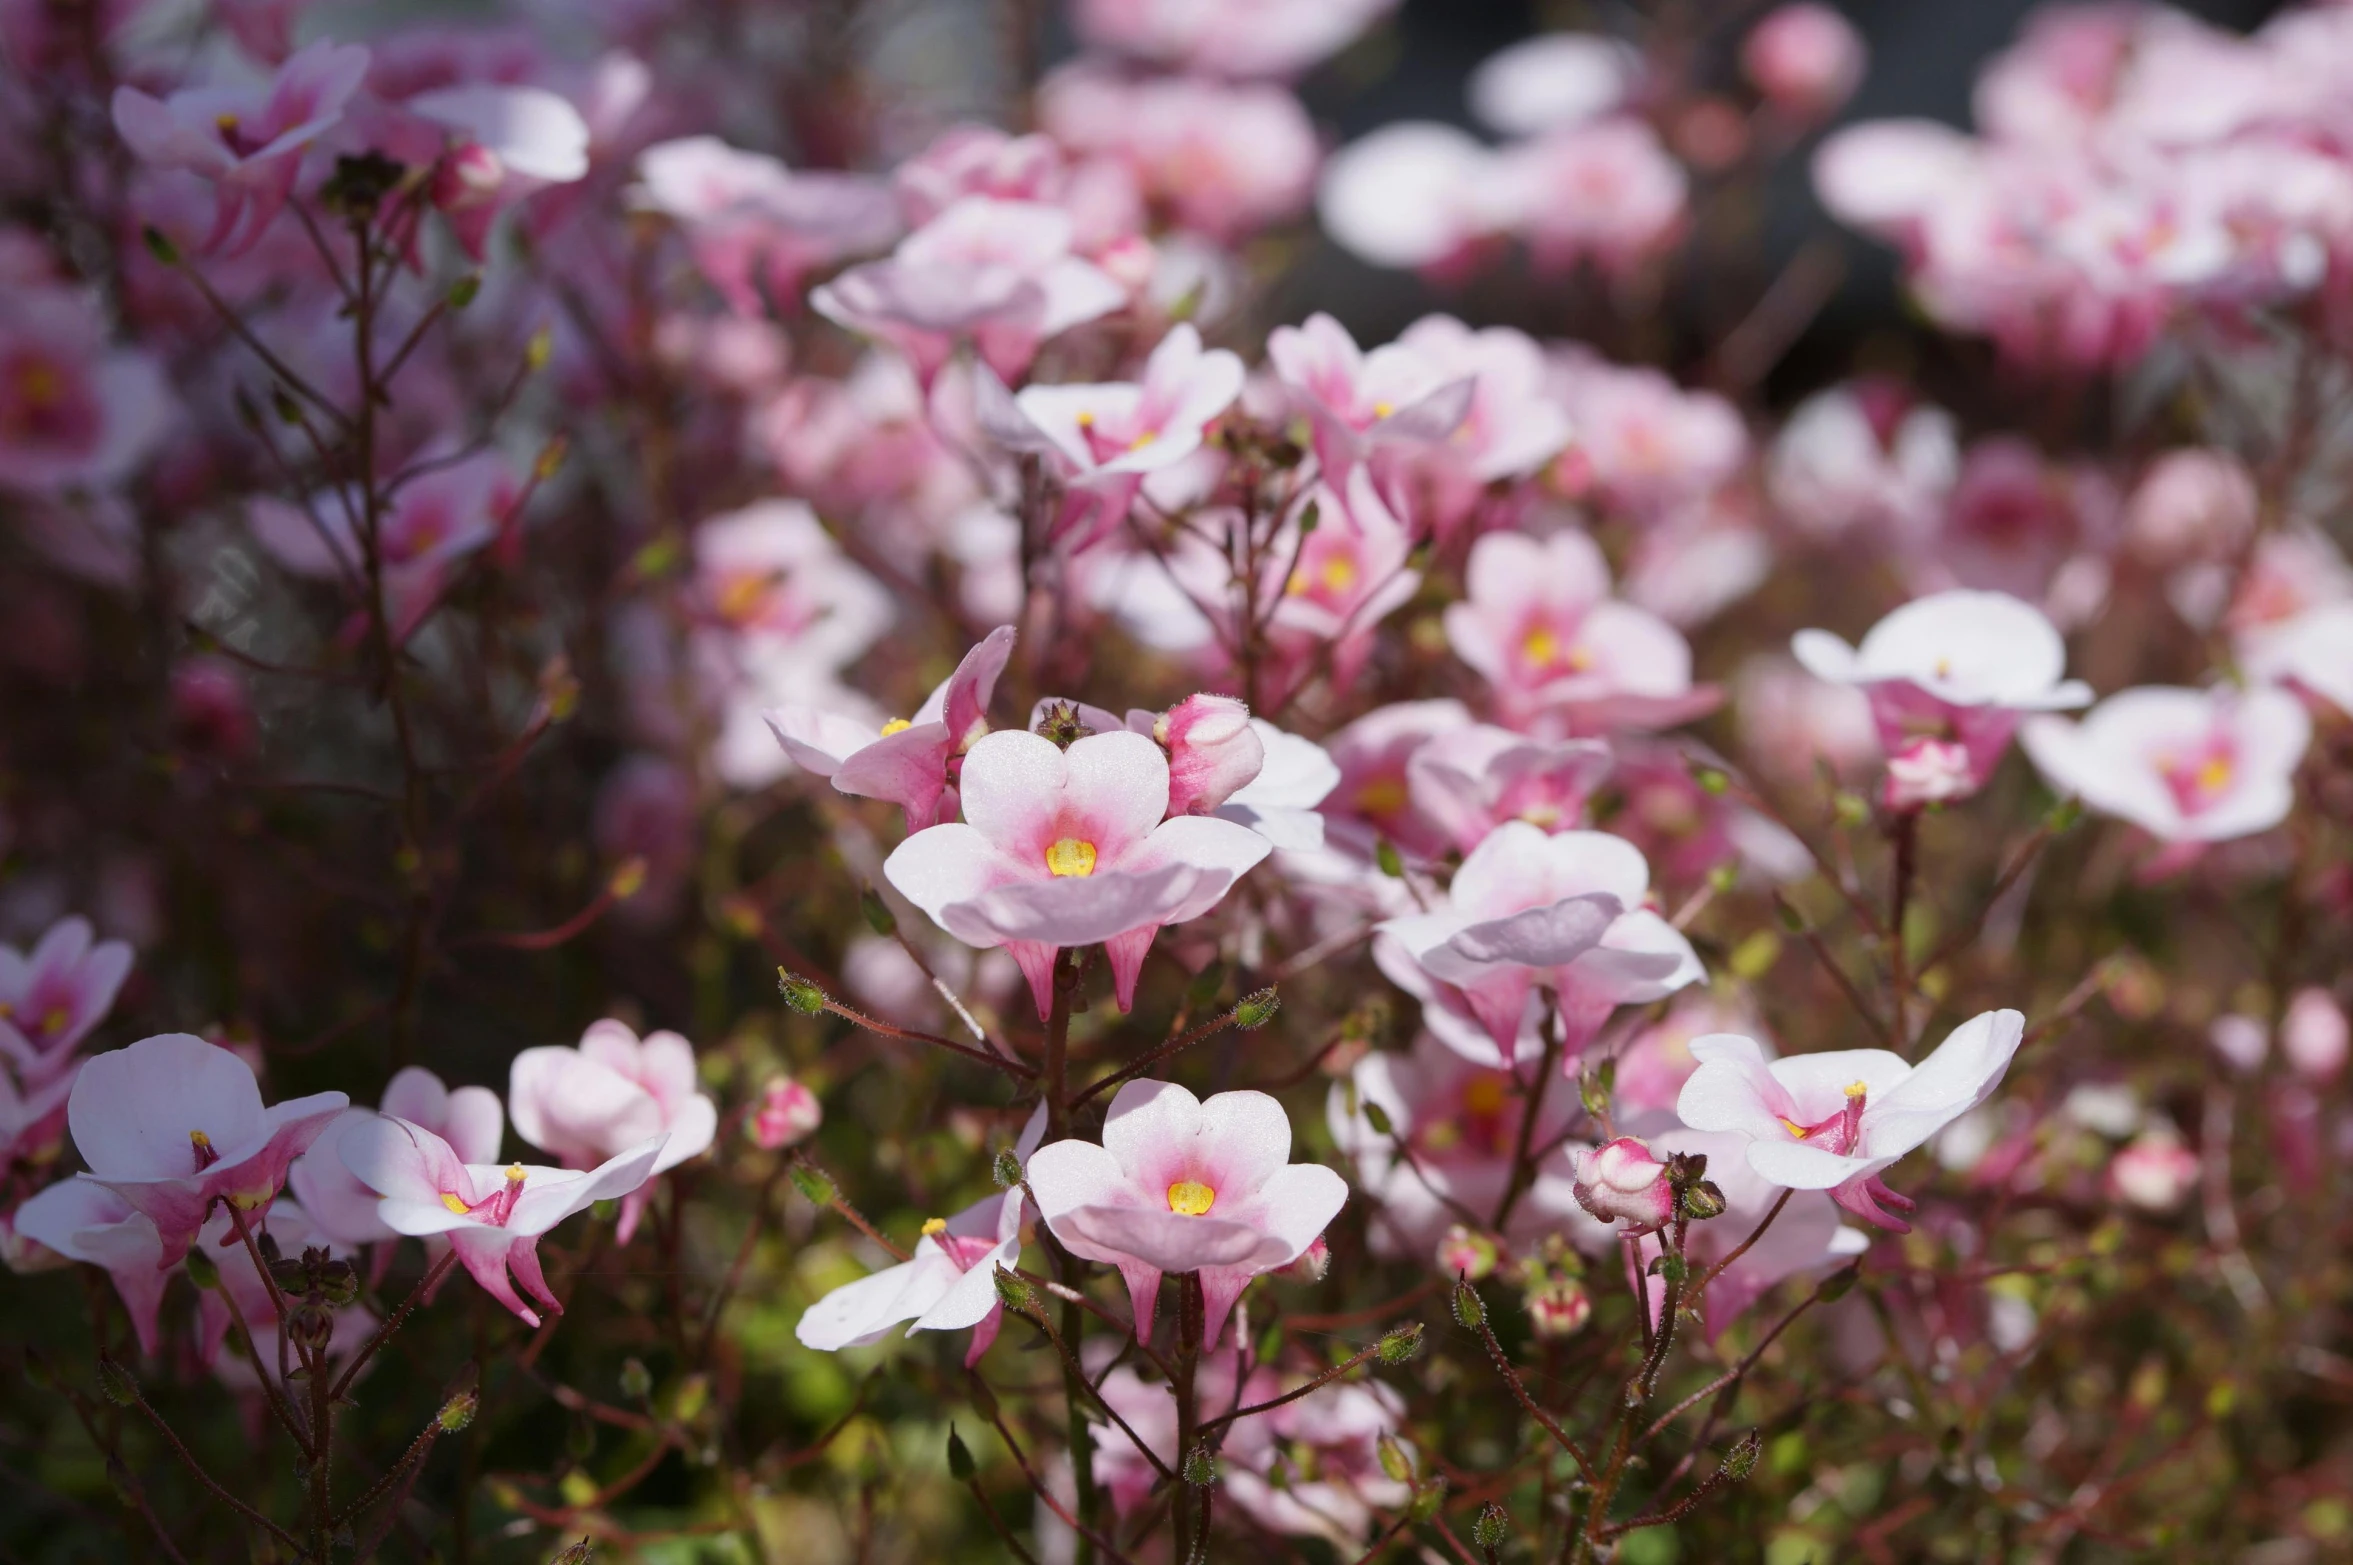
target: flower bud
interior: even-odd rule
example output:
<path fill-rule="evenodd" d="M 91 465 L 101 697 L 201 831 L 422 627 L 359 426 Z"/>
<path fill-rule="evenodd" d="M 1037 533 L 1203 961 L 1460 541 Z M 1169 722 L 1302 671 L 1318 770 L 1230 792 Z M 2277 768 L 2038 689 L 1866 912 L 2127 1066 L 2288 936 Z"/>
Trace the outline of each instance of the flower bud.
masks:
<path fill-rule="evenodd" d="M 305 1303 L 294 1309 L 288 1319 L 286 1329 L 287 1341 L 306 1356 L 323 1353 L 333 1336 L 333 1319 L 329 1311 L 317 1305 Z"/>
<path fill-rule="evenodd" d="M 1745 1481 L 1753 1472 L 1761 1452 L 1761 1433 L 1752 1429 L 1743 1435 L 1726 1454 L 1722 1466 L 1726 1481 L 1736 1483 Z"/>
<path fill-rule="evenodd" d="M 1446 1479 L 1441 1475 L 1434 1475 L 1417 1489 L 1408 1508 L 1408 1516 L 1417 1523 L 1425 1523 L 1438 1514 L 1444 1503 L 1448 1487 Z"/>
<path fill-rule="evenodd" d="M 1495 1238 L 1457 1224 L 1449 1228 L 1437 1247 L 1436 1263 L 1441 1274 L 1460 1276 L 1472 1281 L 1482 1280 L 1493 1273 L 1501 1259 L 1501 1247 Z"/>
<path fill-rule="evenodd" d="M 1254 1030 L 1267 1024 L 1280 1010 L 1280 998 L 1276 988 L 1268 987 L 1246 996 L 1234 1007 L 1235 1026 L 1244 1031 Z"/>
<path fill-rule="evenodd" d="M 2120 1202 L 2152 1212 L 2170 1212 L 2180 1207 L 2197 1183 L 2201 1172 L 2198 1159 L 2170 1129 L 2147 1132 L 2111 1157 L 2106 1180 L 2109 1193 Z"/>
<path fill-rule="evenodd" d="M 1923 738 L 1888 757 L 1884 801 L 1890 810 L 1907 811 L 1969 797 L 1979 787 L 1966 746 L 1955 741 Z"/>
<path fill-rule="evenodd" d="M 1452 1297 L 1453 1313 L 1458 1323 L 1466 1329 L 1478 1329 L 1485 1322 L 1485 1309 L 1480 1296 L 1466 1278 L 1458 1278 Z"/>
<path fill-rule="evenodd" d="M 837 1197 L 837 1188 L 833 1180 L 822 1170 L 806 1164 L 798 1164 L 790 1170 L 791 1182 L 806 1200 L 819 1207 L 829 1207 Z"/>
<path fill-rule="evenodd" d="M 1501 1549 L 1510 1537 L 1510 1520 L 1508 1512 L 1499 1501 L 1489 1501 L 1479 1512 L 1473 1523 L 1472 1538 L 1476 1546 L 1491 1553 Z"/>
<path fill-rule="evenodd" d="M 1778 7 L 1760 21 L 1744 40 L 1741 56 L 1743 74 L 1774 109 L 1802 123 L 1827 117 L 1845 102 L 1863 78 L 1867 50 L 1857 30 L 1832 6 L 1807 0 Z"/>
<path fill-rule="evenodd" d="M 1382 1433 L 1376 1443 L 1376 1455 L 1383 1473 L 1393 1481 L 1403 1483 L 1412 1481 L 1414 1470 L 1411 1454 L 1392 1434 Z"/>
<path fill-rule="evenodd" d="M 946 1456 L 949 1475 L 956 1482 L 969 1482 L 976 1476 L 977 1466 L 968 1448 L 952 1423 L 948 1435 Z"/>
<path fill-rule="evenodd" d="M 2349 1054 L 2349 1029 L 2347 1016 L 2328 991 L 2312 986 L 2295 993 L 2284 1013 L 2280 1029 L 2280 1045 L 2287 1062 L 2298 1074 L 2313 1080 L 2327 1080 L 2343 1070 Z"/>
<path fill-rule="evenodd" d="M 111 1404 L 124 1407 L 135 1405 L 142 1399 L 135 1379 L 128 1370 L 111 1358 L 102 1356 L 98 1363 L 98 1379 L 101 1392 Z"/>
<path fill-rule="evenodd" d="M 785 1075 L 776 1075 L 764 1084 L 759 1102 L 746 1123 L 747 1134 L 760 1148 L 773 1151 L 796 1144 L 812 1134 L 822 1122 L 822 1109 L 814 1093 L 808 1087 Z"/>
<path fill-rule="evenodd" d="M 479 1408 L 479 1393 L 470 1388 L 449 1397 L 436 1414 L 436 1422 L 441 1432 L 453 1434 L 461 1432 L 470 1426 Z"/>
<path fill-rule="evenodd" d="M 1291 1262 L 1277 1270 L 1275 1275 L 1289 1280 L 1310 1283 L 1321 1282 L 1328 1272 L 1330 1264 L 1329 1246 L 1323 1236 L 1319 1236 Z"/>
<path fill-rule="evenodd" d="M 1634 1137 L 1620 1137 L 1592 1151 L 1576 1153 L 1573 1192 L 1581 1207 L 1601 1222 L 1625 1221 L 1630 1233 L 1658 1229 L 1674 1217 L 1676 1195 L 1667 1165 L 1652 1155 L 1646 1145 Z"/>
<path fill-rule="evenodd" d="M 993 1273 L 993 1281 L 999 1301 L 1006 1309 L 1019 1313 L 1028 1313 L 1037 1305 L 1035 1291 L 1029 1282 L 1011 1271 L 1000 1267 Z"/>
<path fill-rule="evenodd" d="M 1169 710 L 1152 725 L 1152 736 L 1169 752 L 1170 778 L 1169 816 L 1208 814 L 1258 776 L 1264 764 L 1264 744 L 1251 726 L 1247 707 L 1235 698 L 1197 693 Z"/>
<path fill-rule="evenodd" d="M 1207 1487 L 1215 1482 L 1217 1474 L 1216 1458 L 1206 1442 L 1198 1442 L 1186 1455 L 1182 1471 L 1183 1482 L 1194 1487 Z"/>
<path fill-rule="evenodd" d="M 1424 1325 L 1417 1321 L 1394 1328 L 1380 1339 L 1377 1350 L 1377 1356 L 1384 1365 L 1395 1365 L 1407 1362 L 1419 1353 L 1424 1334 Z"/>
<path fill-rule="evenodd" d="M 208 1291 L 218 1286 L 220 1279 L 217 1265 L 200 1246 L 190 1250 L 184 1261 L 184 1268 L 192 1284 L 200 1291 Z"/>
<path fill-rule="evenodd" d="M 2268 1031 L 2260 1019 L 2244 1013 L 2232 1012 L 2216 1018 L 2209 1028 L 2209 1041 L 2217 1053 L 2237 1072 L 2250 1073 L 2260 1066 L 2269 1049 Z"/>
<path fill-rule="evenodd" d="M 1530 1291 L 1525 1302 L 1532 1330 L 1540 1337 L 1559 1338 L 1573 1335 L 1587 1323 L 1592 1313 L 1591 1298 L 1581 1283 L 1571 1278 L 1555 1276 Z"/>
<path fill-rule="evenodd" d="M 621 1370 L 619 1380 L 623 1395 L 632 1402 L 643 1402 L 652 1392 L 652 1378 L 646 1365 L 638 1358 L 632 1357 L 625 1360 Z"/>
<path fill-rule="evenodd" d="M 1726 1209 L 1726 1201 L 1719 1187 L 1710 1181 L 1701 1180 L 1682 1189 L 1678 1194 L 1678 1211 L 1683 1218 L 1693 1221 L 1703 1221 L 1721 1216 Z"/>

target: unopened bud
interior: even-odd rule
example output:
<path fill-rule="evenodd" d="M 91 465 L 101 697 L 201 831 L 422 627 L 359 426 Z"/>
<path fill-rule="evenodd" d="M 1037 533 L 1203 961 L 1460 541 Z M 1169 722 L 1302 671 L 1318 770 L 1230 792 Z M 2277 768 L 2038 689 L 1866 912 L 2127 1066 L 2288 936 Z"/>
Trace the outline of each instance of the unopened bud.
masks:
<path fill-rule="evenodd" d="M 1501 1260 L 1501 1246 L 1494 1237 L 1456 1223 L 1442 1238 L 1437 1249 L 1436 1264 L 1441 1274 L 1453 1274 L 1475 1282 L 1492 1274 Z"/>
<path fill-rule="evenodd" d="M 1376 864 L 1382 874 L 1393 879 L 1403 879 L 1404 870 L 1401 858 L 1395 846 L 1383 838 L 1376 845 Z"/>
<path fill-rule="evenodd" d="M 299 1351 L 309 1356 L 324 1352 L 333 1336 L 333 1320 L 329 1311 L 317 1305 L 306 1303 L 296 1308 L 289 1317 L 286 1326 L 287 1340 Z"/>
<path fill-rule="evenodd" d="M 1589 1321 L 1592 1311 L 1591 1297 L 1580 1282 L 1568 1277 L 1553 1277 L 1531 1291 L 1525 1301 L 1531 1327 L 1537 1336 L 1556 1339 L 1574 1335 Z"/>
<path fill-rule="evenodd" d="M 1426 1523 L 1438 1514 L 1444 1503 L 1447 1492 L 1447 1480 L 1441 1475 L 1434 1475 L 1416 1491 L 1408 1509 L 1409 1516 L 1415 1523 Z"/>
<path fill-rule="evenodd" d="M 1466 1278 L 1458 1278 L 1452 1297 L 1452 1308 L 1455 1319 L 1463 1328 L 1475 1330 L 1482 1326 L 1485 1320 L 1485 1309 L 1480 1296 Z"/>
<path fill-rule="evenodd" d="M 1216 1482 L 1217 1470 L 1216 1459 L 1206 1441 L 1195 1444 L 1185 1457 L 1182 1474 L 1185 1483 L 1196 1488 L 1206 1487 Z"/>
<path fill-rule="evenodd" d="M 794 1186 L 805 1199 L 818 1207 L 830 1207 L 837 1198 L 838 1192 L 834 1181 L 822 1170 L 812 1165 L 803 1163 L 794 1165 L 790 1171 L 790 1177 Z"/>
<path fill-rule="evenodd" d="M 1298 531 L 1303 537 L 1313 533 L 1320 523 L 1320 504 L 1312 498 L 1303 509 L 1298 520 Z"/>
<path fill-rule="evenodd" d="M 1509 1514 L 1499 1501 L 1489 1501 L 1479 1512 L 1473 1523 L 1472 1536 L 1475 1545 L 1491 1554 L 1500 1549 L 1510 1538 L 1510 1523 Z"/>
<path fill-rule="evenodd" d="M 151 224 L 142 228 L 142 238 L 146 247 L 155 260 L 166 266 L 177 266 L 181 260 L 181 253 L 173 240 L 160 229 Z"/>
<path fill-rule="evenodd" d="M 480 291 L 483 279 L 480 273 L 471 273 L 459 279 L 451 286 L 446 295 L 447 307 L 453 311 L 462 311 L 472 304 Z"/>
<path fill-rule="evenodd" d="M 217 1265 L 201 1247 L 192 1247 L 185 1259 L 184 1266 L 191 1283 L 202 1292 L 217 1287 L 220 1279 Z"/>
<path fill-rule="evenodd" d="M 1378 1360 L 1385 1365 L 1398 1365 L 1409 1361 L 1417 1355 L 1421 1347 L 1425 1328 L 1421 1322 L 1415 1321 L 1392 1329 L 1380 1339 L 1377 1350 Z"/>
<path fill-rule="evenodd" d="M 779 990 L 788 1006 L 803 1015 L 818 1015 L 826 1010 L 827 996 L 818 985 L 779 966 L 778 972 Z"/>
<path fill-rule="evenodd" d="M 436 1416 L 436 1424 L 443 1433 L 455 1434 L 463 1431 L 471 1425 L 479 1409 L 479 1393 L 472 1388 L 451 1396 L 440 1408 Z"/>
<path fill-rule="evenodd" d="M 972 1455 L 952 1423 L 948 1435 L 946 1456 L 948 1472 L 951 1478 L 958 1482 L 970 1482 L 976 1477 L 977 1467 Z"/>
<path fill-rule="evenodd" d="M 1321 1282 L 1328 1273 L 1331 1259 L 1328 1241 L 1319 1234 L 1294 1260 L 1277 1270 L 1275 1275 L 1286 1280 L 1312 1284 Z"/>
<path fill-rule="evenodd" d="M 762 1149 L 772 1151 L 796 1144 L 815 1132 L 823 1118 L 822 1107 L 813 1090 L 792 1078 L 779 1074 L 764 1082 L 756 1108 L 746 1121 L 746 1134 Z"/>
<path fill-rule="evenodd" d="M 592 1565 L 596 1549 L 592 1539 L 584 1537 L 567 1548 L 552 1561 L 550 1565 Z"/>
<path fill-rule="evenodd" d="M 98 1379 L 101 1392 L 109 1402 L 117 1406 L 127 1407 L 139 1403 L 141 1395 L 136 1380 L 127 1369 L 111 1358 L 102 1356 L 98 1363 Z"/>
<path fill-rule="evenodd" d="M 897 928 L 896 918 L 889 906 L 873 888 L 869 887 L 861 894 L 861 910 L 869 927 L 875 934 L 886 938 L 894 935 Z"/>
<path fill-rule="evenodd" d="M 1024 1279 L 1012 1271 L 1000 1267 L 993 1273 L 993 1281 L 1000 1303 L 1007 1309 L 1017 1313 L 1029 1313 L 1037 1307 L 1035 1289 Z"/>
<path fill-rule="evenodd" d="M 1280 999 L 1276 988 L 1268 987 L 1244 997 L 1234 1008 L 1235 1025 L 1242 1030 L 1254 1030 L 1268 1024 L 1280 1009 Z"/>
<path fill-rule="evenodd" d="M 1021 1183 L 1024 1177 L 1024 1171 L 1021 1159 L 1013 1148 L 999 1148 L 995 1156 L 992 1173 L 997 1187 L 1009 1189 Z"/>
<path fill-rule="evenodd" d="M 1414 1477 L 1414 1467 L 1411 1453 L 1393 1436 L 1384 1432 L 1377 1441 L 1376 1452 L 1382 1471 L 1394 1482 L 1407 1483 Z"/>
<path fill-rule="evenodd" d="M 1721 1216 L 1726 1209 L 1726 1201 L 1719 1187 L 1710 1181 L 1702 1180 L 1678 1191 L 1679 1213 L 1688 1220 L 1703 1221 Z"/>
<path fill-rule="evenodd" d="M 652 1377 L 646 1365 L 639 1358 L 631 1357 L 624 1361 L 619 1378 L 620 1389 L 625 1397 L 634 1402 L 643 1402 L 652 1392 Z"/>
<path fill-rule="evenodd" d="M 1762 1445 L 1760 1432 L 1752 1429 L 1743 1435 L 1726 1454 L 1722 1464 L 1722 1470 L 1728 1483 L 1744 1482 L 1753 1472 L 1761 1452 Z"/>
<path fill-rule="evenodd" d="M 1385 1137 L 1395 1135 L 1393 1121 L 1383 1105 L 1367 1097 L 1362 1103 L 1363 1115 L 1375 1133 Z"/>

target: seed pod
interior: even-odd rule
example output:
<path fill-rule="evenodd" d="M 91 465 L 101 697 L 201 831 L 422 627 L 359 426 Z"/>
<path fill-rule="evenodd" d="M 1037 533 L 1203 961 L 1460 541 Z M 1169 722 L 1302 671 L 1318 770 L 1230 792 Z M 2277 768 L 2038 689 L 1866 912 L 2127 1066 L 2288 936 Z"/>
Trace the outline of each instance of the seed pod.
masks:
<path fill-rule="evenodd" d="M 977 1474 L 977 1466 L 968 1448 L 952 1423 L 948 1435 L 946 1456 L 948 1472 L 951 1478 L 958 1482 L 971 1482 Z"/>
<path fill-rule="evenodd" d="M 1421 1322 L 1415 1321 L 1395 1328 L 1380 1338 L 1376 1356 L 1384 1365 L 1398 1365 L 1409 1361 L 1419 1353 L 1425 1329 Z"/>

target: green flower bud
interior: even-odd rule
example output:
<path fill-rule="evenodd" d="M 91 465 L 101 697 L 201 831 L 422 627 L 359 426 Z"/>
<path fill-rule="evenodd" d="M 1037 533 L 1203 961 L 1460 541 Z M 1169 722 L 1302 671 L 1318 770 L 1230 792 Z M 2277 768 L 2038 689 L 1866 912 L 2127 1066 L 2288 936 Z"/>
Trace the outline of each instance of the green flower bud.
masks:
<path fill-rule="evenodd" d="M 948 1434 L 946 1460 L 950 1477 L 957 1482 L 970 1482 L 976 1477 L 977 1467 L 972 1455 L 952 1423 Z"/>
<path fill-rule="evenodd" d="M 789 1007 L 803 1015 L 818 1015 L 826 1009 L 827 997 L 820 986 L 781 967 L 778 971 L 779 990 Z"/>
<path fill-rule="evenodd" d="M 1244 1031 L 1260 1028 L 1273 1019 L 1281 1005 L 1276 988 L 1268 987 L 1244 997 L 1234 1008 L 1235 1025 Z"/>
<path fill-rule="evenodd" d="M 1380 1362 L 1386 1365 L 1398 1365 L 1409 1361 L 1418 1354 L 1423 1340 L 1424 1325 L 1417 1321 L 1402 1325 L 1385 1334 L 1379 1341 L 1377 1355 Z"/>

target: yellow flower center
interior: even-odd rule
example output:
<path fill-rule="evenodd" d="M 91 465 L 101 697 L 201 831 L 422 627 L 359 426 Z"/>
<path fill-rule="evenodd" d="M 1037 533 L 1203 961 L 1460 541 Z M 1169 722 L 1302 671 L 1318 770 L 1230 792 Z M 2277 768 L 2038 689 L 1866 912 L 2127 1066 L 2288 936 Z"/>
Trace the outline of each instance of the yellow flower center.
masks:
<path fill-rule="evenodd" d="M 2196 784 L 2201 791 L 2209 794 L 2221 792 L 2229 786 L 2234 774 L 2233 764 L 2228 756 L 2216 755 L 2205 762 L 2196 772 Z"/>
<path fill-rule="evenodd" d="M 942 1218 L 935 1216 L 926 1220 L 921 1227 L 921 1234 L 925 1237 L 935 1237 L 947 1231 L 947 1222 Z"/>
<path fill-rule="evenodd" d="M 1539 626 L 1527 632 L 1522 645 L 1523 655 L 1529 663 L 1538 666 L 1548 666 L 1559 659 L 1561 651 L 1559 639 L 1549 628 Z"/>
<path fill-rule="evenodd" d="M 1074 422 L 1082 429 L 1092 428 L 1096 420 L 1092 412 L 1083 410 L 1075 415 Z"/>
<path fill-rule="evenodd" d="M 63 377 L 55 366 L 37 359 L 20 366 L 16 378 L 16 388 L 19 398 L 36 410 L 51 407 L 61 399 L 64 386 Z"/>
<path fill-rule="evenodd" d="M 1402 780 L 1393 776 L 1383 776 L 1367 782 L 1355 795 L 1355 805 L 1359 812 L 1371 818 L 1378 819 L 1394 815 L 1406 808 L 1409 802 L 1407 787 Z"/>
<path fill-rule="evenodd" d="M 1217 1195 L 1211 1187 L 1197 1181 L 1187 1180 L 1171 1184 L 1167 1190 L 1167 1200 L 1170 1211 L 1179 1215 L 1195 1217 L 1207 1214 L 1214 1204 Z"/>
<path fill-rule="evenodd" d="M 466 1215 L 469 1211 L 469 1206 L 461 1197 L 453 1193 L 444 1192 L 441 1197 L 442 1203 L 448 1211 L 455 1215 Z"/>
<path fill-rule="evenodd" d="M 1868 1091 L 1867 1082 L 1859 1079 L 1843 1088 L 1843 1093 L 1846 1098 L 1852 1099 L 1866 1096 Z"/>
<path fill-rule="evenodd" d="M 505 1177 L 510 1183 L 519 1184 L 523 1183 L 527 1178 L 526 1169 L 517 1161 L 509 1165 L 504 1172 Z"/>
<path fill-rule="evenodd" d="M 1507 1095 L 1504 1082 L 1500 1077 L 1484 1076 L 1474 1079 L 1465 1086 L 1462 1099 L 1465 1109 L 1474 1115 L 1491 1116 L 1500 1113 L 1505 1106 Z"/>
<path fill-rule="evenodd" d="M 40 1019 L 40 1030 L 45 1035 L 52 1035 L 62 1033 L 71 1021 L 71 1012 L 65 1005 L 58 1005 L 45 1012 Z"/>
<path fill-rule="evenodd" d="M 1395 410 L 1391 402 L 1383 400 L 1374 402 L 1372 409 L 1375 419 L 1385 419 L 1391 417 Z"/>
<path fill-rule="evenodd" d="M 201 1152 L 211 1150 L 212 1143 L 207 1133 L 200 1129 L 192 1129 L 189 1133 L 189 1138 L 193 1147 Z"/>
<path fill-rule="evenodd" d="M 1778 1116 L 1779 1120 L 1792 1136 L 1802 1140 L 1806 1134 L 1806 1129 L 1785 1116 Z"/>
<path fill-rule="evenodd" d="M 770 578 L 764 574 L 753 572 L 731 573 L 720 585 L 715 595 L 716 608 L 723 619 L 733 622 L 747 619 L 758 609 L 770 586 Z"/>
<path fill-rule="evenodd" d="M 1063 838 L 1054 842 L 1046 851 L 1045 861 L 1050 873 L 1056 877 L 1087 877 L 1094 872 L 1098 855 L 1097 848 L 1093 843 L 1073 838 Z"/>
<path fill-rule="evenodd" d="M 1128 444 L 1128 450 L 1133 451 L 1140 450 L 1150 445 L 1158 439 L 1157 431 L 1146 430 L 1133 437 Z"/>
<path fill-rule="evenodd" d="M 234 134 L 239 127 L 240 121 L 237 114 L 225 111 L 216 117 L 216 129 L 225 134 Z"/>
<path fill-rule="evenodd" d="M 907 730 L 913 726 L 912 721 L 902 718 L 893 718 L 885 723 L 880 730 L 881 737 L 888 737 Z"/>

